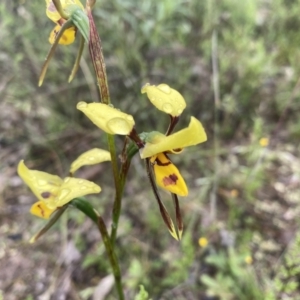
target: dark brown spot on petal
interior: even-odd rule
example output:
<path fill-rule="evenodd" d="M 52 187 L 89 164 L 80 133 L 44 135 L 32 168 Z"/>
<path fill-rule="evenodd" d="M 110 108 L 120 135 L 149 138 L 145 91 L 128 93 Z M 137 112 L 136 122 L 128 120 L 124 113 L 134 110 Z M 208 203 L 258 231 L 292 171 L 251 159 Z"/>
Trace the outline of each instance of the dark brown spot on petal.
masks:
<path fill-rule="evenodd" d="M 40 195 L 45 199 L 46 199 L 50 197 L 51 195 L 51 193 L 49 192 L 44 192 Z"/>
<path fill-rule="evenodd" d="M 164 177 L 163 180 L 163 182 L 164 186 L 172 185 L 176 185 L 176 181 L 177 183 L 178 177 L 174 174 L 169 175 L 168 177 Z"/>

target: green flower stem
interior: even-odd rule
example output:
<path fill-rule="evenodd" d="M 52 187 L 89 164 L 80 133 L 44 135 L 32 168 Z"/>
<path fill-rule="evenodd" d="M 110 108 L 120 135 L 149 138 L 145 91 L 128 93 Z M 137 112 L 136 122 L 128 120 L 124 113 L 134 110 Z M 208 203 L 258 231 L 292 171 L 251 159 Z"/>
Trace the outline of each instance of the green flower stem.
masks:
<path fill-rule="evenodd" d="M 120 300 L 124 299 L 122 288 L 120 269 L 118 263 L 117 258 L 114 252 L 114 248 L 118 225 L 121 208 L 121 202 L 125 180 L 124 175 L 126 177 L 127 173 L 122 172 L 123 168 L 121 170 L 120 177 L 118 167 L 114 136 L 107 133 L 108 146 L 111 156 L 111 161 L 115 185 L 115 197 L 113 209 L 112 239 L 109 237 L 104 223 L 101 217 L 99 217 L 98 226 L 103 238 L 108 256 L 112 267 Z M 96 28 L 91 11 L 91 7 L 87 4 L 87 14 L 89 21 L 90 30 L 89 39 L 89 51 L 94 67 L 99 90 L 101 97 L 101 102 L 108 105 L 111 103 L 110 98 L 107 77 L 103 54 L 101 45 L 101 41 Z"/>
<path fill-rule="evenodd" d="M 87 13 L 89 21 L 90 30 L 89 43 L 89 49 L 96 75 L 98 85 L 100 92 L 102 102 L 108 105 L 111 103 L 110 98 L 107 77 L 103 54 L 101 44 L 101 40 L 97 31 L 91 11 L 91 7 L 87 7 Z M 112 166 L 116 192 L 115 201 L 114 207 L 121 208 L 121 201 L 123 188 L 121 188 L 119 177 L 119 173 L 116 152 L 115 145 L 114 136 L 108 134 L 107 136 L 109 151 L 110 151 L 112 160 L 111 161 Z M 113 210 L 113 228 L 117 230 L 120 211 Z M 115 203 L 118 202 L 118 204 Z"/>
<path fill-rule="evenodd" d="M 123 190 L 120 185 L 119 177 L 118 173 L 119 174 L 118 168 L 116 151 L 115 144 L 114 136 L 109 134 L 107 134 L 107 138 L 109 151 L 111 155 L 111 161 L 113 172 L 114 179 L 116 191 L 115 198 L 115 202 L 117 201 L 121 202 L 121 201 Z M 113 227 L 118 226 L 118 224 L 115 224 L 113 218 Z M 114 211 L 113 214 L 114 216 Z"/>
<path fill-rule="evenodd" d="M 112 244 L 105 224 L 101 216 L 98 216 L 98 227 L 102 237 L 111 266 L 113 270 L 116 286 L 119 297 L 120 300 L 124 300 L 124 295 L 122 287 L 121 274 L 119 265 L 117 257 L 114 251 L 114 248 Z"/>
<path fill-rule="evenodd" d="M 111 242 L 113 247 L 114 247 L 117 234 L 118 224 L 121 210 L 122 198 L 123 193 L 126 180 L 128 171 L 130 166 L 131 159 L 126 159 L 126 161 L 122 164 L 119 177 L 119 190 L 120 194 L 116 193 L 116 195 L 113 207 L 113 221 L 111 233 Z"/>
<path fill-rule="evenodd" d="M 139 147 L 136 144 L 143 146 L 143 142 L 134 130 L 130 134 L 130 139 L 127 137 L 124 144 L 123 150 L 121 155 L 121 159 L 122 163 L 119 177 L 120 191 L 120 196 L 122 198 L 124 187 L 126 182 L 127 176 L 130 166 L 132 157 L 139 151 Z M 111 242 L 114 247 L 116 238 L 117 232 L 118 223 L 121 209 L 121 198 L 119 202 L 117 193 L 116 196 L 113 208 L 113 224 L 111 234 Z M 130 141 L 132 138 L 135 142 Z"/>
<path fill-rule="evenodd" d="M 89 49 L 96 75 L 99 89 L 101 97 L 101 101 L 105 104 L 109 105 L 111 103 L 110 98 L 107 77 L 103 54 L 101 45 L 101 41 L 96 28 L 93 17 L 91 13 L 91 9 L 87 6 L 87 13 L 89 21 L 90 30 L 89 43 Z M 118 199 L 121 197 L 119 185 L 118 174 L 118 168 L 116 152 L 114 138 L 114 136 L 108 134 L 107 137 L 108 141 L 108 145 L 112 160 L 111 160 L 113 171 L 117 197 Z"/>

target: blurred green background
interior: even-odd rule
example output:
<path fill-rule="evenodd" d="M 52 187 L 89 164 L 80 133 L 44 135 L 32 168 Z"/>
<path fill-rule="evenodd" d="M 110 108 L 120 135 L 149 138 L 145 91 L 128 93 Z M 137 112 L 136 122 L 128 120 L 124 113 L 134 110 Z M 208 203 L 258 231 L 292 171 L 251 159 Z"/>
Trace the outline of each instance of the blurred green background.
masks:
<path fill-rule="evenodd" d="M 152 299 L 238 299 L 300 299 L 299 219 L 300 203 L 299 118 L 300 0 L 184 0 L 141 1 L 129 0 L 98 0 L 93 13 L 103 45 L 112 102 L 116 107 L 134 116 L 138 132 L 156 130 L 164 132 L 168 125 L 168 117 L 157 111 L 140 91 L 145 83 L 157 84 L 166 83 L 181 93 L 186 99 L 187 107 L 177 128 L 184 128 L 192 115 L 201 120 L 208 136 L 206 143 L 189 148 L 174 158 L 189 187 L 189 196 L 180 199 L 185 227 L 183 239 L 179 244 L 171 237 L 165 228 L 149 184 L 143 163 L 138 156 L 134 158 L 125 191 L 117 246 L 124 282 L 126 299 L 134 299 L 142 283 Z M 29 168 L 41 170 L 65 177 L 71 162 L 81 153 L 93 147 L 106 148 L 106 136 L 75 108 L 79 101 L 98 101 L 98 93 L 91 62 L 86 48 L 77 77 L 68 85 L 67 80 L 76 56 L 78 41 L 68 47 L 59 46 L 51 63 L 42 87 L 37 87 L 40 70 L 49 48 L 48 37 L 54 25 L 45 17 L 45 1 L 3 0 L 0 4 L 0 291 L 4 299 L 117 299 L 113 289 L 106 254 L 97 230 L 80 212 L 70 208 L 59 223 L 34 245 L 29 245 L 28 240 L 45 222 L 30 215 L 28 211 L 35 199 L 16 174 L 17 163 L 23 158 Z M 113 194 L 113 183 L 110 165 L 105 164 L 80 170 L 77 176 L 98 182 L 104 190 L 100 195 L 89 198 L 110 226 Z M 169 195 L 162 190 L 161 194 L 167 206 L 171 203 Z M 122 149 L 123 139 L 117 136 L 118 152 Z"/>

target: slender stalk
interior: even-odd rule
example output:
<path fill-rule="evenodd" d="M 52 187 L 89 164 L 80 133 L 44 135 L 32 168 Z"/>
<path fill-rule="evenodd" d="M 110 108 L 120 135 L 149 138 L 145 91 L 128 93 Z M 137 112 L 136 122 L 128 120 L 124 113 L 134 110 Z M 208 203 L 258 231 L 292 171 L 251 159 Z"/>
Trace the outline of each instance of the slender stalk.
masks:
<path fill-rule="evenodd" d="M 215 170 L 213 186 L 210 199 L 211 219 L 214 220 L 216 219 L 217 209 L 217 192 L 219 184 L 219 179 L 218 172 L 220 164 L 219 159 L 219 140 L 218 142 L 219 134 L 219 123 L 218 112 L 220 108 L 220 104 L 219 81 L 218 58 L 218 46 L 217 33 L 214 28 L 212 35 L 212 59 L 213 79 L 214 101 L 214 170 Z"/>
<path fill-rule="evenodd" d="M 165 135 L 167 136 L 170 135 L 175 127 L 175 126 L 178 122 L 179 120 L 179 116 L 176 116 L 174 117 L 170 115 L 171 120 L 167 131 Z"/>
<path fill-rule="evenodd" d="M 113 271 L 116 283 L 116 286 L 120 300 L 124 300 L 124 294 L 123 294 L 120 270 L 117 258 L 114 251 L 115 242 L 121 208 L 121 201 L 127 172 L 121 172 L 120 177 L 118 167 L 114 135 L 107 134 L 108 147 L 111 155 L 111 161 L 113 172 L 115 187 L 115 196 L 113 210 L 112 236 L 110 239 L 105 225 L 101 217 L 99 217 L 98 226 L 103 238 L 106 249 Z M 104 58 L 101 45 L 101 41 L 95 25 L 91 10 L 91 6 L 88 6 L 93 3 L 88 1 L 86 9 L 89 21 L 90 30 L 89 39 L 89 51 L 94 67 L 98 86 L 101 98 L 101 102 L 108 105 L 111 103 L 110 99 L 108 83 Z"/>
<path fill-rule="evenodd" d="M 122 282 L 120 269 L 118 260 L 116 255 L 114 251 L 114 248 L 112 244 L 105 224 L 103 220 L 99 214 L 98 217 L 98 227 L 102 237 L 111 266 L 112 267 L 116 286 L 119 297 L 120 300 L 125 300 L 124 295 L 122 287 Z"/>
<path fill-rule="evenodd" d="M 101 44 L 101 40 L 97 31 L 91 11 L 91 9 L 88 5 L 87 9 L 87 13 L 89 20 L 90 31 L 89 42 L 89 50 L 95 70 L 97 82 L 101 97 L 101 101 L 107 105 L 111 103 L 110 98 L 105 64 Z M 123 189 L 120 184 L 118 167 L 114 136 L 107 134 L 108 147 L 111 154 L 111 161 L 113 172 L 116 193 L 115 196 L 113 214 L 113 227 L 115 231 L 117 230 L 119 217 L 120 214 L 121 204 L 122 193 Z"/>
<path fill-rule="evenodd" d="M 116 193 L 113 207 L 113 211 L 112 216 L 113 222 L 111 232 L 111 241 L 113 248 L 115 245 L 115 241 L 116 239 L 118 226 L 121 209 L 122 201 L 121 201 L 123 193 L 127 175 L 130 164 L 130 162 L 129 161 L 127 166 L 126 167 L 125 163 L 122 165 L 119 177 L 119 188 L 118 192 L 121 194 Z"/>
<path fill-rule="evenodd" d="M 127 176 L 130 166 L 131 162 L 131 158 L 128 154 L 127 149 L 129 138 L 127 137 L 124 144 L 123 150 L 121 155 L 121 159 L 122 163 L 120 172 L 119 177 L 120 191 L 122 197 L 123 193 L 123 192 Z M 121 201 L 117 201 L 117 193 L 113 208 L 113 225 L 111 231 L 111 242 L 114 248 L 116 238 L 119 218 L 120 217 L 121 207 L 122 202 Z"/>

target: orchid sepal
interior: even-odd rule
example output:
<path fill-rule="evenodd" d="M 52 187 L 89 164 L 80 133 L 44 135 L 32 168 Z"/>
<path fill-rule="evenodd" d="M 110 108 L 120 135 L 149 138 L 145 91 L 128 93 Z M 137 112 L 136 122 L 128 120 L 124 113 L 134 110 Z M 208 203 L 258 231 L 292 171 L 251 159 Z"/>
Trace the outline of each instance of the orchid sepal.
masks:
<path fill-rule="evenodd" d="M 93 149 L 87 151 L 81 154 L 71 165 L 70 170 L 70 174 L 74 174 L 77 170 L 83 166 L 87 165 L 91 165 L 98 164 L 105 161 L 111 161 L 111 156 L 110 152 L 102 149 L 97 148 L 93 148 Z"/>
<path fill-rule="evenodd" d="M 161 84 L 157 86 L 151 85 L 148 83 L 142 87 L 141 92 L 146 93 L 149 99 L 154 106 L 158 109 L 174 117 L 181 115 L 186 106 L 186 103 L 182 95 L 177 91 L 171 88 L 166 84 Z"/>
<path fill-rule="evenodd" d="M 135 123 L 133 117 L 114 108 L 108 105 L 101 103 L 87 103 L 82 101 L 77 104 L 77 109 L 81 111 L 97 126 L 104 131 L 109 134 L 116 135 L 114 134 L 123 135 L 127 135 L 131 132 L 133 128 Z"/>

